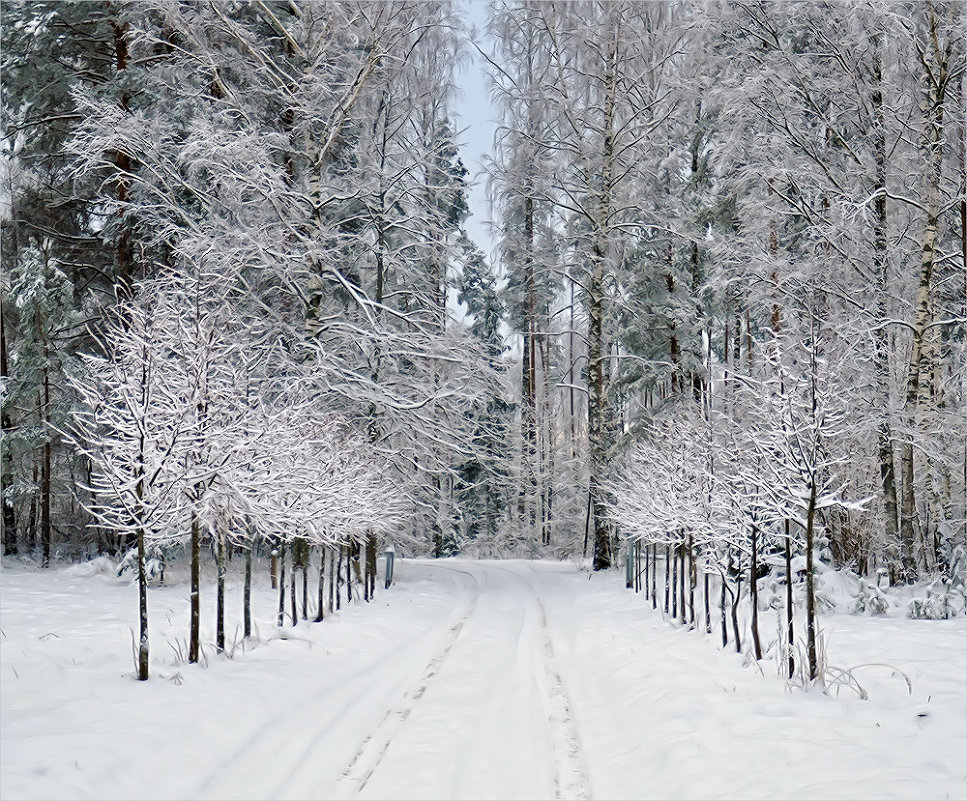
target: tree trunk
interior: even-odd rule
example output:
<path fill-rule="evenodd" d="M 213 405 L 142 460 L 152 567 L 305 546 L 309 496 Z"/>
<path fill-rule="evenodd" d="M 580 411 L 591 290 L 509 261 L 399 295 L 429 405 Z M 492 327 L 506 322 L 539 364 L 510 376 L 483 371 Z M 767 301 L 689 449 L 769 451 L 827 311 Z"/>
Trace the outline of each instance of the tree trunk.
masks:
<path fill-rule="evenodd" d="M 139 528 L 137 532 L 138 567 L 139 601 L 139 627 L 138 664 L 138 678 L 142 681 L 147 680 L 149 676 L 149 628 L 147 590 L 146 556 L 145 549 L 145 533 L 143 528 Z"/>
<path fill-rule="evenodd" d="M 327 554 L 327 550 L 325 546 L 320 546 L 320 555 L 319 566 L 317 608 L 315 622 L 323 622 L 325 615 L 324 607 L 325 583 L 325 570 Z"/>
<path fill-rule="evenodd" d="M 290 577 L 289 581 L 290 607 L 290 617 L 293 627 L 297 626 L 299 619 L 297 600 L 296 573 L 297 559 L 296 540 L 289 547 L 290 559 Z"/>
<path fill-rule="evenodd" d="M 680 622 L 685 626 L 687 622 L 686 593 L 686 568 L 687 562 L 686 545 L 684 541 L 679 545 L 680 573 Z"/>
<path fill-rule="evenodd" d="M 243 629 L 245 638 L 251 637 L 252 631 L 251 608 L 251 593 L 253 550 L 255 547 L 255 538 L 254 533 L 246 550 L 245 561 L 245 569 L 243 595 Z"/>
<path fill-rule="evenodd" d="M 341 576 L 343 552 L 343 547 L 341 544 L 332 556 L 335 563 L 335 569 L 331 578 L 332 583 L 331 588 L 334 584 L 335 604 L 335 608 L 338 612 L 341 607 L 341 596 L 338 585 L 341 580 Z"/>
<path fill-rule="evenodd" d="M 751 629 L 754 656 L 757 661 L 762 659 L 762 652 L 758 624 L 758 560 L 757 556 L 758 544 L 758 530 L 756 525 L 751 526 L 751 552 L 749 573 L 750 577 Z"/>
<path fill-rule="evenodd" d="M 378 558 L 378 542 L 375 534 L 370 534 L 367 546 L 366 559 L 367 557 L 367 568 L 369 575 L 370 582 L 369 599 L 372 600 L 375 596 L 375 592 L 377 583 L 378 567 L 377 556 Z"/>
<path fill-rule="evenodd" d="M 873 89 L 871 99 L 873 121 L 872 142 L 875 160 L 874 186 L 873 247 L 874 268 L 878 285 L 876 312 L 879 321 L 884 322 L 888 319 L 886 295 L 889 290 L 889 273 L 887 213 L 886 133 L 883 109 L 882 74 L 882 43 L 880 33 L 870 38 L 873 51 Z M 890 372 L 888 331 L 885 325 L 879 325 L 874 332 L 874 366 L 879 417 L 877 439 L 881 486 L 883 494 L 884 530 L 885 543 L 891 544 L 898 541 L 898 508 L 895 475 L 895 456 L 890 414 L 890 399 L 889 382 Z"/>
<path fill-rule="evenodd" d="M 669 606 L 670 600 L 670 548 L 667 543 L 665 546 L 665 571 L 664 594 L 664 611 L 667 615 L 670 610 Z"/>
<path fill-rule="evenodd" d="M 687 553 L 688 558 L 689 598 L 689 623 L 692 630 L 695 626 L 695 592 L 696 576 L 693 547 L 693 536 L 689 534 Z"/>
<path fill-rule="evenodd" d="M 603 133 L 600 188 L 594 192 L 597 200 L 593 223 L 594 229 L 590 258 L 591 266 L 587 289 L 588 349 L 587 355 L 589 444 L 592 509 L 594 521 L 594 570 L 610 568 L 612 561 L 607 513 L 603 489 L 598 483 L 599 477 L 607 474 L 608 457 L 604 333 L 604 309 L 606 269 L 612 209 L 612 193 L 614 188 L 616 99 L 618 81 L 617 66 L 617 37 L 613 37 L 607 59 L 602 127 Z"/>
<path fill-rule="evenodd" d="M 200 635 L 200 522 L 193 512 L 191 516 L 190 573 L 190 623 L 189 646 L 189 663 L 197 663 L 199 659 Z"/>
<path fill-rule="evenodd" d="M 346 599 L 347 607 L 352 601 L 352 558 L 351 547 L 347 546 L 345 563 L 346 571 Z"/>
<path fill-rule="evenodd" d="M 308 582 L 309 550 L 308 544 L 306 544 L 302 556 L 301 573 L 302 571 L 302 621 L 308 621 Z"/>
<path fill-rule="evenodd" d="M 810 680 L 815 681 L 819 675 L 819 670 L 816 641 L 816 631 L 817 627 L 813 567 L 814 531 L 816 509 L 817 489 L 815 481 L 811 483 L 806 523 L 806 615 L 807 637 L 807 655 Z"/>
<path fill-rule="evenodd" d="M 657 543 L 651 545 L 652 554 L 651 593 L 651 597 L 653 610 L 657 609 L 658 600 L 657 587 Z"/>
<path fill-rule="evenodd" d="M 671 603 L 672 601 L 671 617 L 677 620 L 678 616 L 678 556 L 679 546 L 676 544 L 672 550 L 672 564 L 671 568 L 672 572 L 671 587 Z"/>
<path fill-rule="evenodd" d="M 728 643 L 727 616 L 726 609 L 726 581 L 727 583 L 726 573 L 723 571 L 721 575 L 720 596 L 721 631 L 723 648 L 727 647 Z"/>
<path fill-rule="evenodd" d="M 50 561 L 51 537 L 51 451 L 50 432 L 48 428 L 50 411 L 49 346 L 45 338 L 44 345 L 43 398 L 41 421 L 43 432 L 43 452 L 41 498 L 41 529 L 42 567 L 47 568 Z"/>
<path fill-rule="evenodd" d="M 736 650 L 737 653 L 741 653 L 741 641 L 737 611 L 741 597 L 741 571 L 737 571 L 736 586 L 735 592 L 732 597 L 731 612 L 731 617 Z"/>
<path fill-rule="evenodd" d="M 271 589 L 278 589 L 278 554 L 277 549 L 273 547 L 271 552 L 270 569 Z"/>
<path fill-rule="evenodd" d="M 5 405 L 0 420 L 0 427 L 4 444 L 0 472 L 0 490 L 12 487 L 14 471 L 12 450 L 9 445 L 9 437 L 14 425 Z M 2 519 L 3 532 L 2 536 L 3 554 L 8 556 L 18 554 L 15 507 L 12 499 L 3 492 L 2 503 L 3 510 Z M 6 384 L 9 377 L 6 335 L 2 313 L 0 313 L 0 382 Z"/>
<path fill-rule="evenodd" d="M 788 676 L 791 680 L 795 673 L 795 661 L 794 652 L 795 648 L 794 627 L 793 590 L 792 588 L 793 580 L 791 561 L 791 546 L 789 521 L 785 520 L 784 556 L 786 577 L 786 615 L 788 658 Z"/>
<path fill-rule="evenodd" d="M 217 564 L 216 593 L 216 648 L 218 652 L 224 652 L 225 646 L 225 585 L 226 567 L 225 538 L 224 531 L 219 528 L 216 532 L 216 560 Z"/>
<path fill-rule="evenodd" d="M 922 241 L 920 273 L 914 309 L 913 334 L 907 372 L 907 385 L 904 409 L 912 437 L 917 428 L 918 409 L 920 404 L 921 378 L 924 371 L 924 334 L 931 320 L 932 276 L 936 258 L 936 247 L 941 205 L 940 191 L 944 150 L 944 107 L 949 78 L 950 41 L 942 53 L 940 48 L 936 13 L 932 4 L 926 4 L 931 39 L 922 58 L 927 86 L 927 100 L 924 106 L 924 142 L 929 161 L 924 171 L 926 183 L 924 202 L 926 218 Z M 901 449 L 901 496 L 900 529 L 901 561 L 905 580 L 912 583 L 917 577 L 914 547 L 918 525 L 914 481 L 914 444 L 909 438 Z"/>
<path fill-rule="evenodd" d="M 703 572 L 703 589 L 706 633 L 710 635 L 712 634 L 712 629 L 709 594 L 710 592 L 710 577 L 708 572 Z"/>
<path fill-rule="evenodd" d="M 279 564 L 278 609 L 277 624 L 280 628 L 284 625 L 285 609 L 286 574 L 285 563 L 285 541 L 280 541 L 278 548 L 279 555 L 278 556 Z"/>

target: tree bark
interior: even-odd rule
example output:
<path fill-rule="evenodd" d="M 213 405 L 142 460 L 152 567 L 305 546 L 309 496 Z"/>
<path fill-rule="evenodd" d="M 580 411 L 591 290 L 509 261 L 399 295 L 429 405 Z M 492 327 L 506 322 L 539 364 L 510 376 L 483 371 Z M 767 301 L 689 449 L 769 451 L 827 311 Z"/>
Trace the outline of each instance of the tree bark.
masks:
<path fill-rule="evenodd" d="M 216 567 L 217 571 L 216 582 L 216 648 L 218 652 L 224 652 L 225 648 L 225 583 L 226 569 L 225 536 L 224 532 L 220 527 L 216 532 Z"/>
<path fill-rule="evenodd" d="M 817 493 L 815 481 L 810 485 L 810 496 L 807 510 L 806 533 L 806 615 L 807 637 L 807 655 L 810 680 L 816 680 L 819 675 L 819 670 L 816 639 L 816 632 L 817 626 L 813 567 L 814 533 Z"/>
<path fill-rule="evenodd" d="M 50 561 L 51 539 L 51 447 L 49 425 L 50 406 L 49 345 L 45 336 L 44 343 L 43 398 L 41 421 L 44 439 L 42 452 L 41 519 L 41 529 L 42 567 L 47 568 Z"/>
<path fill-rule="evenodd" d="M 942 52 L 939 45 L 938 22 L 933 4 L 925 4 L 930 30 L 930 42 L 923 55 L 928 98 L 924 110 L 924 142 L 929 162 L 925 171 L 926 188 L 924 202 L 926 217 L 922 241 L 920 272 L 914 310 L 913 332 L 907 374 L 905 409 L 910 433 L 901 450 L 901 487 L 900 531 L 901 561 L 905 581 L 912 582 L 918 577 L 914 549 L 918 524 L 915 494 L 914 444 L 911 439 L 916 429 L 921 387 L 921 377 L 924 371 L 924 334 L 931 320 L 932 276 L 936 258 L 936 247 L 941 204 L 940 192 L 944 147 L 944 107 L 949 75 L 950 41 Z"/>
<path fill-rule="evenodd" d="M 149 676 L 149 629 L 146 564 L 145 533 L 144 528 L 138 528 L 137 533 L 138 567 L 139 599 L 139 633 L 138 656 L 138 678 L 142 681 L 147 680 Z"/>
<path fill-rule="evenodd" d="M 687 562 L 686 543 L 683 541 L 679 546 L 680 570 L 680 621 L 683 625 L 687 625 L 686 590 L 686 570 Z"/>
<path fill-rule="evenodd" d="M 324 603 L 325 601 L 325 581 L 327 550 L 325 546 L 320 546 L 319 553 L 320 551 L 318 585 L 317 610 L 315 622 L 322 622 L 325 617 Z"/>
<path fill-rule="evenodd" d="M 665 546 L 665 571 L 664 594 L 664 611 L 667 615 L 670 610 L 669 606 L 670 600 L 669 592 L 670 584 L 670 548 L 667 543 Z"/>
<path fill-rule="evenodd" d="M 757 585 L 758 575 L 758 530 L 756 525 L 751 526 L 751 552 L 749 573 L 750 577 L 751 631 L 754 656 L 757 661 L 762 659 L 762 652 L 758 624 L 758 590 Z"/>
<path fill-rule="evenodd" d="M 695 592 L 696 576 L 693 547 L 693 537 L 689 533 L 687 553 L 688 554 L 689 582 L 689 624 L 692 629 L 695 627 Z"/>
<path fill-rule="evenodd" d="M 306 544 L 303 550 L 301 567 L 302 579 L 302 621 L 308 621 L 308 582 L 309 550 L 308 544 Z"/>
<path fill-rule="evenodd" d="M 194 511 L 191 516 L 190 571 L 190 623 L 189 646 L 189 663 L 197 663 L 199 659 L 200 635 L 200 523 Z"/>
<path fill-rule="evenodd" d="M 13 428 L 12 419 L 5 405 L 0 420 L 0 426 L 4 443 L 2 459 L 0 466 L 0 492 L 12 486 L 14 473 L 13 456 L 8 437 Z M 2 500 L 3 511 L 2 520 L 3 531 L 2 542 L 4 555 L 15 555 L 19 552 L 16 528 L 16 513 L 13 500 L 4 493 Z M 6 331 L 3 320 L 3 314 L 0 312 L 0 379 L 5 385 L 9 377 Z"/>
<path fill-rule="evenodd" d="M 886 294 L 889 289 L 888 231 L 887 204 L 887 161 L 885 119 L 883 111 L 882 72 L 882 38 L 880 33 L 870 38 L 873 51 L 873 88 L 871 96 L 873 123 L 872 140 L 875 162 L 873 188 L 874 199 L 873 232 L 873 257 L 878 289 L 876 305 L 877 318 L 882 324 L 887 318 Z M 895 474 L 895 460 L 893 436 L 890 418 L 889 361 L 890 353 L 887 326 L 880 324 L 874 330 L 874 367 L 879 413 L 877 440 L 881 487 L 883 492 L 884 536 L 887 543 L 898 542 L 898 507 Z"/>
<path fill-rule="evenodd" d="M 736 587 L 735 592 L 732 597 L 731 612 L 731 616 L 736 652 L 741 654 L 741 641 L 738 618 L 737 612 L 741 596 L 741 578 L 742 574 L 739 569 L 736 578 Z"/>
<path fill-rule="evenodd" d="M 279 564 L 278 609 L 277 624 L 280 628 L 284 625 L 285 609 L 286 576 L 285 561 L 285 541 L 280 541 L 278 547 L 279 557 L 278 555 Z"/>
<path fill-rule="evenodd" d="M 252 552 L 255 547 L 255 536 L 253 535 L 246 550 L 245 561 L 245 569 L 243 595 L 243 629 L 245 638 L 251 637 L 252 631 L 251 608 L 251 588 L 253 563 L 253 554 Z"/>
<path fill-rule="evenodd" d="M 335 608 L 338 612 L 341 607 L 341 596 L 338 585 L 341 580 L 343 553 L 344 548 L 341 544 L 335 552 L 333 557 L 335 564 L 335 568 L 331 580 L 334 586 L 335 602 Z"/>
<path fill-rule="evenodd" d="M 795 661 L 794 652 L 795 648 L 794 627 L 793 588 L 793 578 L 791 560 L 790 522 L 786 520 L 784 524 L 785 529 L 784 548 L 784 556 L 786 576 L 786 632 L 788 652 L 788 676 L 791 680 L 795 673 Z"/>
<path fill-rule="evenodd" d="M 679 547 L 676 543 L 671 552 L 672 558 L 672 562 L 671 569 L 672 573 L 671 586 L 671 600 L 672 606 L 671 613 L 671 617 L 677 620 L 678 616 L 678 555 Z"/>
<path fill-rule="evenodd" d="M 726 574 L 723 570 L 721 575 L 720 596 L 721 631 L 723 648 L 727 647 L 728 643 L 727 616 L 726 607 L 726 585 L 727 581 Z"/>
<path fill-rule="evenodd" d="M 345 567 L 346 569 L 346 602 L 348 606 L 352 601 L 352 550 L 351 546 L 347 546 L 346 553 Z"/>
<path fill-rule="evenodd" d="M 299 619 L 297 600 L 296 573 L 297 559 L 297 550 L 296 543 L 294 540 L 289 549 L 290 557 L 290 577 L 289 581 L 290 607 L 290 617 L 293 627 L 297 626 Z"/>
<path fill-rule="evenodd" d="M 708 572 L 703 572 L 703 589 L 706 633 L 710 635 L 712 634 L 712 628 L 710 606 L 710 600 L 709 596 L 710 590 L 710 576 Z"/>

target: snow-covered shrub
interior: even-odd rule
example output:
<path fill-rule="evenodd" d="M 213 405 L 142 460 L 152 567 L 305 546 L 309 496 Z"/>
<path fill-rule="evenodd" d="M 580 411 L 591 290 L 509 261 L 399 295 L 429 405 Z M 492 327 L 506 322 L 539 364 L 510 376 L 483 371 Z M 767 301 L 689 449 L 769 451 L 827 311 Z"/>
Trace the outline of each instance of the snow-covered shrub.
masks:
<path fill-rule="evenodd" d="M 155 556 L 148 556 L 145 565 L 146 577 L 149 583 L 162 583 L 164 579 L 164 566 L 163 561 Z M 137 574 L 138 554 L 137 549 L 133 548 L 127 551 L 116 569 L 116 574 L 118 578 L 122 578 L 125 574 L 129 572 L 136 578 Z"/>
<path fill-rule="evenodd" d="M 102 555 L 88 561 L 70 566 L 64 570 L 64 574 L 83 577 L 88 577 L 96 575 L 110 575 L 116 573 L 117 567 L 112 559 Z"/>
<path fill-rule="evenodd" d="M 907 617 L 914 619 L 939 620 L 950 619 L 965 611 L 965 597 L 963 591 L 953 586 L 949 579 L 942 577 L 928 585 L 925 597 L 912 599 L 907 609 Z"/>
<path fill-rule="evenodd" d="M 875 583 L 860 579 L 858 594 L 855 598 L 851 610 L 853 614 L 881 615 L 885 614 L 889 607 L 889 602 L 884 594 Z"/>

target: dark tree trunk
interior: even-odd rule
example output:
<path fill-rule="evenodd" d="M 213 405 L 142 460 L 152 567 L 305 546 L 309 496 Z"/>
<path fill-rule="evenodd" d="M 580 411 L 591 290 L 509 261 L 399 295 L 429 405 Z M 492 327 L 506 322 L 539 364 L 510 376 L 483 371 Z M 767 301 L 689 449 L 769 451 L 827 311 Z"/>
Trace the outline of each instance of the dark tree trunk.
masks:
<path fill-rule="evenodd" d="M 755 660 L 762 660 L 762 653 L 758 625 L 758 602 L 757 579 L 758 563 L 757 559 L 758 535 L 757 527 L 753 524 L 751 531 L 750 583 L 751 623 L 751 632 Z"/>
<path fill-rule="evenodd" d="M 323 622 L 325 615 L 324 605 L 325 599 L 325 573 L 327 550 L 324 546 L 320 546 L 319 552 L 320 554 L 319 566 L 317 608 L 315 622 Z"/>
<path fill-rule="evenodd" d="M 372 600 L 375 596 L 378 569 L 377 568 L 378 544 L 377 539 L 375 534 L 369 534 L 366 546 L 366 570 L 369 584 L 368 591 L 368 600 Z"/>
<path fill-rule="evenodd" d="M 710 635 L 712 634 L 712 630 L 710 606 L 710 601 L 709 597 L 710 589 L 710 577 L 708 572 L 703 573 L 704 604 L 706 633 Z"/>
<path fill-rule="evenodd" d="M 731 617 L 736 650 L 737 653 L 741 653 L 741 641 L 738 618 L 738 608 L 741 597 L 741 571 L 738 571 L 736 579 L 736 585 L 735 592 L 732 598 L 731 611 Z"/>
<path fill-rule="evenodd" d="M 42 567 L 47 568 L 50 562 L 51 536 L 51 453 L 50 431 L 48 429 L 50 410 L 49 347 L 45 338 L 44 345 L 45 365 L 43 375 L 43 399 L 41 420 L 44 438 L 43 451 L 41 498 L 41 531 Z"/>
<path fill-rule="evenodd" d="M 284 626 L 285 608 L 286 575 L 285 564 L 285 545 L 284 541 L 280 541 L 278 548 L 279 578 L 278 610 L 277 623 L 279 627 Z"/>
<path fill-rule="evenodd" d="M 3 533 L 2 537 L 3 555 L 17 555 L 18 549 L 15 506 L 12 499 L 4 495 L 2 502 L 3 511 L 2 518 Z M 14 472 L 12 451 L 10 447 L 3 448 L 2 463 L 0 467 L 0 488 L 7 488 L 12 485 Z M 6 336 L 2 313 L 0 313 L 0 380 L 5 384 L 9 376 Z M 13 427 L 12 419 L 5 407 L 0 416 L 0 424 L 3 440 L 9 444 L 9 435 Z"/>
<path fill-rule="evenodd" d="M 795 646 L 794 633 L 794 619 L 793 596 L 793 578 L 791 562 L 791 546 L 789 521 L 785 520 L 784 556 L 786 577 L 786 616 L 788 656 L 788 677 L 793 678 L 795 671 L 795 665 L 794 650 Z"/>
<path fill-rule="evenodd" d="M 670 547 L 667 543 L 665 546 L 665 572 L 664 595 L 664 611 L 667 615 L 670 611 Z"/>
<path fill-rule="evenodd" d="M 327 546 L 327 551 L 330 565 L 329 574 L 328 602 L 330 613 L 338 609 L 337 595 L 335 589 L 338 578 L 335 549 Z"/>
<path fill-rule="evenodd" d="M 658 598 L 657 597 L 657 544 L 652 544 L 652 564 L 651 587 L 651 596 L 653 609 L 657 609 Z"/>
<path fill-rule="evenodd" d="M 644 594 L 645 600 L 650 600 L 650 547 L 647 543 L 644 548 Z"/>
<path fill-rule="evenodd" d="M 721 629 L 723 648 L 728 646 L 728 636 L 726 604 L 726 591 L 727 579 L 726 574 L 724 571 L 721 576 L 720 597 Z"/>
<path fill-rule="evenodd" d="M 138 567 L 139 599 L 139 626 L 140 632 L 138 650 L 138 678 L 142 681 L 147 680 L 149 676 L 149 630 L 145 544 L 145 530 L 139 528 L 137 532 Z"/>
<path fill-rule="evenodd" d="M 225 583 L 226 569 L 225 536 L 223 531 L 219 530 L 216 533 L 216 559 L 217 563 L 216 592 L 216 650 L 224 653 L 225 645 Z"/>
<path fill-rule="evenodd" d="M 806 532 L 806 615 L 807 637 L 807 654 L 810 680 L 816 680 L 819 675 L 819 670 L 816 639 L 816 632 L 817 622 L 816 618 L 815 595 L 813 567 L 814 533 L 817 491 L 815 483 L 810 486 L 810 497 L 807 509 Z"/>
<path fill-rule="evenodd" d="M 688 542 L 689 592 L 689 621 L 691 629 L 695 627 L 695 590 L 696 578 L 692 536 L 690 533 Z"/>
<path fill-rule="evenodd" d="M 302 617 L 303 621 L 308 621 L 308 578 L 309 552 L 308 543 L 303 550 L 301 566 L 302 578 Z"/>
<path fill-rule="evenodd" d="M 352 559 L 351 548 L 347 546 L 345 565 L 346 569 L 346 599 L 347 607 L 352 601 Z"/>
<path fill-rule="evenodd" d="M 678 618 L 678 567 L 679 561 L 678 557 L 679 547 L 676 543 L 671 552 L 672 560 L 671 599 L 672 605 L 671 616 L 674 620 Z"/>
<path fill-rule="evenodd" d="M 189 647 L 189 663 L 197 663 L 199 659 L 200 637 L 200 533 L 200 523 L 196 515 L 192 514 L 191 522 L 190 589 L 190 624 Z"/>
<path fill-rule="evenodd" d="M 687 559 L 685 542 L 683 542 L 679 545 L 680 571 L 680 621 L 683 625 L 687 625 L 686 588 L 686 565 Z"/>
<path fill-rule="evenodd" d="M 245 560 L 245 569 L 243 595 L 243 622 L 244 638 L 250 638 L 252 633 L 251 608 L 251 588 L 253 564 L 253 551 L 255 547 L 255 538 L 253 533 L 249 546 L 246 551 Z"/>
<path fill-rule="evenodd" d="M 296 573 L 297 557 L 297 551 L 296 542 L 292 542 L 289 549 L 290 555 L 290 577 L 289 581 L 290 607 L 290 617 L 293 627 L 297 626 L 299 619 L 297 600 Z"/>
<path fill-rule="evenodd" d="M 339 545 L 334 557 L 336 562 L 335 569 L 333 576 L 333 581 L 335 585 L 335 597 L 336 605 L 335 607 L 337 611 L 341 609 L 341 596 L 338 585 L 341 581 L 343 554 L 343 546 Z"/>
<path fill-rule="evenodd" d="M 278 553 L 276 548 L 273 548 L 271 554 L 270 569 L 271 589 L 278 589 Z"/>

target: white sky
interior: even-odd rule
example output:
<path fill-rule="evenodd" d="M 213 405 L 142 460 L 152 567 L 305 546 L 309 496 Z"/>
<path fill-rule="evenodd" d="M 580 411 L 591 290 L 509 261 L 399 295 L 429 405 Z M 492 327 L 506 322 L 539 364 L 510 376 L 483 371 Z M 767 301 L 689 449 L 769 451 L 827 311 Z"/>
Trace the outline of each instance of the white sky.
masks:
<path fill-rule="evenodd" d="M 494 240 L 489 227 L 490 215 L 487 198 L 486 177 L 483 167 L 483 156 L 492 152 L 495 127 L 495 111 L 490 101 L 485 65 L 473 47 L 468 44 L 466 62 L 458 69 L 456 79 L 458 90 L 455 99 L 454 108 L 460 153 L 465 166 L 469 171 L 470 188 L 469 202 L 471 213 L 466 226 L 470 236 L 490 260 L 494 261 Z M 487 0 L 461 0 L 458 7 L 467 23 L 482 33 L 487 21 Z"/>

